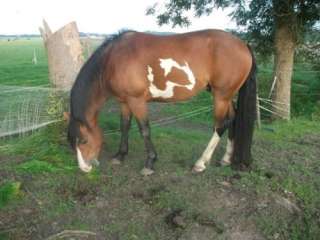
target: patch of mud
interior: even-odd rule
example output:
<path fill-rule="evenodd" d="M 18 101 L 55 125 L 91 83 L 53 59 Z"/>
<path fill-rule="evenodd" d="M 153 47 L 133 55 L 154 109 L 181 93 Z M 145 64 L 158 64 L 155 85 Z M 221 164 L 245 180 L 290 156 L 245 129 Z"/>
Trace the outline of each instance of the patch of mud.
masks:
<path fill-rule="evenodd" d="M 151 205 L 156 196 L 162 192 L 166 192 L 168 191 L 166 186 L 161 184 L 159 185 L 157 185 L 150 188 L 145 191 L 143 190 L 135 190 L 131 192 L 132 197 L 136 199 L 141 200 L 146 204 Z"/>
<path fill-rule="evenodd" d="M 314 146 L 320 148 L 320 136 L 317 134 L 308 134 L 310 135 L 306 135 L 301 138 L 293 140 L 292 141 L 298 144 L 300 144 L 310 146 Z"/>
<path fill-rule="evenodd" d="M 15 174 L 5 168 L 6 165 L 17 165 L 23 162 L 24 162 L 25 159 L 23 157 L 17 156 L 14 157 L 5 155 L 0 155 L 0 184 L 2 184 L 4 182 L 9 180 L 10 179 L 16 179 L 16 178 Z"/>
<path fill-rule="evenodd" d="M 180 240 L 212 240 L 219 239 L 219 234 L 212 228 L 204 226 L 202 226 L 196 223 L 192 224 L 181 234 L 181 236 L 177 239 Z"/>
<path fill-rule="evenodd" d="M 256 197 L 253 195 L 244 193 L 232 188 L 232 185 L 228 185 L 208 192 L 198 210 L 201 214 L 197 218 L 197 223 L 203 226 L 210 227 L 215 230 L 215 234 L 221 234 L 219 239 L 244 240 L 261 240 L 265 238 L 262 235 L 257 229 L 255 223 L 256 201 Z M 216 238 L 208 238 L 212 240 Z"/>
<path fill-rule="evenodd" d="M 98 186 L 96 186 L 87 182 L 81 181 L 83 182 L 76 182 L 76 184 L 72 186 L 62 186 L 57 189 L 56 192 L 59 195 L 63 198 L 67 200 L 71 199 L 83 205 L 86 205 L 90 203 L 95 200 L 96 200 L 99 191 Z"/>

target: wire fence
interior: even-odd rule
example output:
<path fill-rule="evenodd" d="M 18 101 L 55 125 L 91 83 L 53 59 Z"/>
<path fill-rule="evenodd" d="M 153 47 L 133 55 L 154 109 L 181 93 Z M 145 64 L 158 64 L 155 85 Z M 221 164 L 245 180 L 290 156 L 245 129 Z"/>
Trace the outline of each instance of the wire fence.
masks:
<path fill-rule="evenodd" d="M 61 121 L 63 112 L 67 109 L 63 104 L 59 96 L 56 91 L 47 84 L 32 87 L 26 86 L 0 85 L 0 138 L 3 137 L 17 134 L 22 136 L 26 133 L 59 121 Z M 161 117 L 151 121 L 151 125 L 156 127 L 170 124 L 187 119 L 193 118 L 201 114 L 207 113 L 212 110 L 212 100 L 207 96 L 202 96 L 193 99 L 176 103 L 167 103 L 163 106 L 177 107 L 192 104 L 195 109 L 191 111 L 188 111 L 168 117 L 168 116 Z M 259 111 L 262 117 L 269 117 L 272 115 L 281 117 L 282 113 L 287 114 L 290 110 L 290 104 L 282 102 L 275 101 L 270 97 L 259 97 L 258 100 Z M 293 92 L 292 95 L 301 97 L 320 96 L 320 92 L 311 92 L 300 88 L 300 92 Z M 105 134 L 114 134 L 119 132 L 119 129 L 106 131 Z M 148 110 L 158 112 L 159 106 L 153 107 L 151 106 Z M 118 107 L 114 104 L 110 106 L 109 112 Z M 272 69 L 260 68 L 264 71 L 272 71 Z M 298 72 L 311 72 L 307 70 L 303 71 Z M 58 95 L 58 105 L 56 103 Z M 314 72 L 320 72 L 320 71 L 311 71 Z M 63 94 L 68 95 L 68 93 Z M 161 113 L 156 114 L 161 115 Z M 211 121 L 211 116 L 209 118 Z"/>
<path fill-rule="evenodd" d="M 212 110 L 212 106 L 208 106 L 204 107 L 200 107 L 199 109 L 181 114 L 175 115 L 177 116 L 161 118 L 156 120 L 151 120 L 151 127 L 160 127 L 166 125 L 175 123 L 179 121 L 185 120 L 191 118 L 192 118 L 201 114 L 210 112 Z M 118 134 L 120 133 L 120 129 L 116 129 L 114 130 L 104 131 L 105 135 L 109 135 Z M 137 127 L 133 127 L 131 128 L 133 131 L 137 131 L 138 129 Z"/>
<path fill-rule="evenodd" d="M 17 134 L 22 136 L 27 132 L 29 132 L 56 122 L 62 121 L 62 115 L 66 108 L 67 107 L 61 103 L 53 107 L 51 101 L 57 101 L 56 97 L 56 91 L 49 87 L 44 86 L 32 87 L 21 87 L 0 85 L 0 137 L 3 137 Z M 149 108 L 151 113 L 154 111 L 157 116 L 157 118 L 151 121 L 151 126 L 158 127 L 193 118 L 201 114 L 208 113 L 213 109 L 211 97 L 210 95 L 207 96 L 176 103 L 157 103 Z M 286 103 L 280 102 L 267 98 L 258 97 L 260 114 L 264 117 L 269 117 L 272 115 L 281 117 L 281 113 L 288 113 L 290 105 Z M 161 110 L 159 114 L 159 107 L 157 104 L 160 104 L 164 107 L 170 106 L 179 109 L 179 106 L 182 106 L 186 104 L 192 104 L 196 109 L 171 116 L 161 116 Z M 116 134 L 120 132 L 120 129 L 105 131 L 106 135 Z M 108 112 L 115 112 L 117 108 L 116 104 L 110 104 Z M 212 113 L 208 119 L 212 120 Z M 305 93 L 306 96 L 310 96 L 310 93 Z M 314 95 L 320 95 L 320 93 L 314 93 Z"/>
<path fill-rule="evenodd" d="M 3 137 L 18 134 L 23 135 L 28 132 L 62 120 L 56 116 L 62 113 L 64 107 L 62 99 L 56 100 L 57 92 L 54 88 L 40 86 L 38 87 L 24 87 L 0 85 L 0 137 Z"/>

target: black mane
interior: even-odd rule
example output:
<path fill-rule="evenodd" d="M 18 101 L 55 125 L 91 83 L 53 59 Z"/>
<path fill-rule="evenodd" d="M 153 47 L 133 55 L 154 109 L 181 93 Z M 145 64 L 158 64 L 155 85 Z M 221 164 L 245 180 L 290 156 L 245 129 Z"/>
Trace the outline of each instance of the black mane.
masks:
<path fill-rule="evenodd" d="M 74 148 L 76 143 L 76 139 L 80 137 L 79 129 L 80 123 L 88 127 L 88 123 L 86 119 L 85 114 L 93 85 L 102 80 L 104 58 L 106 53 L 106 49 L 121 38 L 128 31 L 124 31 L 117 34 L 114 34 L 106 38 L 103 42 L 94 52 L 83 65 L 78 74 L 74 84 L 71 90 L 70 99 L 70 115 L 68 131 L 68 139 L 72 147 Z"/>

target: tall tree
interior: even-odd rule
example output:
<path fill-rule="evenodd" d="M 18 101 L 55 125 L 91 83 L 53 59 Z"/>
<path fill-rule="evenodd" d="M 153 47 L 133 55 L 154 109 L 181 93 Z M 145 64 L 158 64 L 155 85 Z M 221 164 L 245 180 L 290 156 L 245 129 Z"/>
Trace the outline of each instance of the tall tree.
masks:
<path fill-rule="evenodd" d="M 295 47 L 303 38 L 305 31 L 313 26 L 320 20 L 320 4 L 319 0 L 253 0 L 249 1 L 241 0 L 168 0 L 165 5 L 164 9 L 159 8 L 157 4 L 147 9 L 147 15 L 155 15 L 159 25 L 168 24 L 183 26 L 187 26 L 191 24 L 190 20 L 186 13 L 193 10 L 195 16 L 200 17 L 204 15 L 211 15 L 213 8 L 222 8 L 231 7 L 233 10 L 230 15 L 236 21 L 239 26 L 243 26 L 247 33 L 252 45 L 261 53 L 266 55 L 274 53 L 274 77 L 276 80 L 275 92 L 273 96 L 274 104 L 275 118 L 280 117 L 284 119 L 290 119 L 290 104 L 291 82 L 293 68 Z"/>

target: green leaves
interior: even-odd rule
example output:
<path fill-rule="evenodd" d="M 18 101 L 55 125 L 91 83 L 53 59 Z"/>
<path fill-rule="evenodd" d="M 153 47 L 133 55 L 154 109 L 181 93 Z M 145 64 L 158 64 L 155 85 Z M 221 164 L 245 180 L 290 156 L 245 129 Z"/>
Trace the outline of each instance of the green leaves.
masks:
<path fill-rule="evenodd" d="M 291 25 L 294 30 L 299 35 L 303 36 L 304 32 L 320 20 L 320 3 L 316 0 L 303 1 L 295 0 L 280 0 L 276 1 L 268 0 L 254 0 L 250 1 L 238 0 L 168 0 L 162 8 L 159 4 L 155 4 L 147 9 L 147 15 L 155 15 L 159 25 L 169 24 L 173 26 L 187 26 L 192 24 L 186 12 L 192 11 L 196 17 L 200 17 L 204 15 L 210 15 L 214 9 L 224 8 L 229 7 L 234 8 L 230 16 L 236 21 L 238 25 L 244 27 L 246 35 L 246 39 L 250 40 L 250 44 L 257 48 L 262 55 L 270 55 L 273 51 L 273 41 L 275 29 L 275 20 L 281 18 Z"/>

